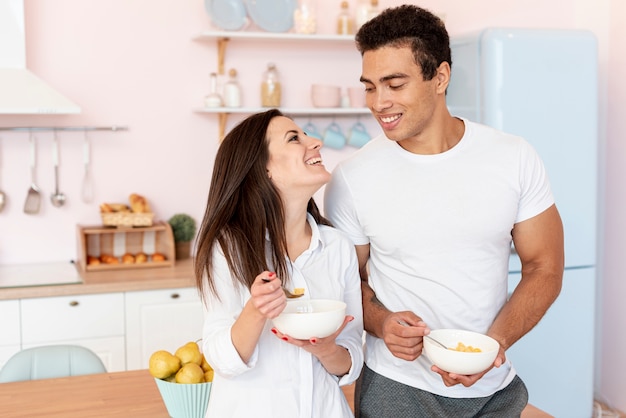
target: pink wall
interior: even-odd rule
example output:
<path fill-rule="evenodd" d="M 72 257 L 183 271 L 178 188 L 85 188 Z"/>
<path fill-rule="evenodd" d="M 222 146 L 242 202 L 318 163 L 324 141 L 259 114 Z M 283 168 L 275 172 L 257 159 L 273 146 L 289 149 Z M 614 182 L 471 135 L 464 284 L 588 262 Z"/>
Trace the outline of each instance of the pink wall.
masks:
<path fill-rule="evenodd" d="M 68 197 L 68 203 L 61 209 L 53 208 L 48 198 L 53 189 L 51 145 L 52 133 L 39 134 L 38 182 L 44 195 L 41 213 L 32 217 L 21 212 L 30 180 L 28 166 L 27 134 L 0 132 L 0 188 L 9 195 L 9 204 L 0 215 L 0 265 L 74 259 L 76 250 L 75 225 L 99 223 L 98 203 L 124 201 L 134 191 L 148 197 L 158 218 L 164 220 L 178 212 L 186 212 L 201 220 L 217 142 L 217 117 L 193 113 L 208 92 L 208 74 L 216 69 L 216 45 L 192 41 L 196 34 L 212 28 L 202 0 L 149 0 L 88 2 L 77 0 L 25 0 L 28 65 L 34 72 L 83 107 L 83 114 L 70 116 L 0 116 L 0 126 L 41 126 L 126 125 L 131 129 L 126 132 L 98 132 L 91 134 L 96 195 L 92 205 L 80 202 L 82 172 L 82 133 L 61 133 L 61 189 Z M 602 223 L 607 232 L 601 243 L 600 271 L 603 277 L 600 306 L 607 329 L 625 329 L 626 308 L 620 303 L 626 293 L 619 271 L 626 225 L 621 217 L 626 205 L 620 188 L 625 169 L 622 139 L 626 133 L 623 121 L 626 85 L 620 75 L 626 73 L 626 63 L 620 53 L 626 49 L 626 30 L 620 20 L 626 13 L 622 0 L 577 0 L 554 2 L 539 0 L 425 0 L 419 4 L 445 16 L 451 35 L 493 26 L 580 28 L 593 30 L 600 44 L 602 148 L 607 150 L 605 191 L 606 211 Z M 227 50 L 227 68 L 237 68 L 244 91 L 244 105 L 258 106 L 258 84 L 266 62 L 276 62 L 283 78 L 286 106 L 308 106 L 309 85 L 316 82 L 358 86 L 359 56 L 350 46 L 300 46 L 288 43 L 238 43 Z M 604 367 L 598 359 L 598 395 L 626 411 L 626 385 L 621 378 L 626 372 L 622 353 L 626 351 L 626 337 L 604 335 L 598 357 L 607 359 Z M 319 33 L 332 33 L 339 1 L 318 0 Z M 340 151 L 327 149 L 324 155 L 330 167 L 353 150 L 347 148 Z M 337 122 L 347 129 L 355 119 L 337 117 Z M 365 116 L 371 134 L 378 133 L 376 125 Z M 402 3 L 397 0 L 380 0 L 383 7 Z M 314 119 L 323 128 L 331 119 Z"/>
<path fill-rule="evenodd" d="M 626 279 L 624 281 L 623 264 L 626 247 L 624 240 L 626 225 L 624 214 L 626 210 L 626 196 L 624 189 L 626 174 L 626 118 L 626 83 L 623 76 L 626 72 L 626 58 L 623 53 L 626 49 L 626 29 L 623 24 L 626 13 L 626 3 L 617 0 L 611 2 L 610 19 L 608 26 L 610 31 L 606 72 L 607 83 L 606 130 L 606 173 L 604 209 L 603 218 L 605 235 L 599 261 L 603 269 L 602 286 L 598 291 L 601 327 L 602 331 L 598 363 L 599 374 L 596 380 L 597 391 L 604 399 L 613 404 L 622 411 L 626 411 L 626 384 L 623 378 L 626 372 L 626 309 L 624 302 L 626 294 Z"/>

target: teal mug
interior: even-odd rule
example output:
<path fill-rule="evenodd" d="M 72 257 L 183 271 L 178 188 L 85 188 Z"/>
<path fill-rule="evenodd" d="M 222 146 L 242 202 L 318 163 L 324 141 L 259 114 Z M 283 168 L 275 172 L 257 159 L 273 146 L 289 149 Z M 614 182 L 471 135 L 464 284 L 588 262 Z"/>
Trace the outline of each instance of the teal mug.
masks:
<path fill-rule="evenodd" d="M 312 122 L 308 122 L 302 129 L 307 136 L 321 140 L 323 140 L 323 139 L 322 135 L 318 132 L 317 128 Z"/>
<path fill-rule="evenodd" d="M 346 145 L 347 139 L 341 131 L 340 127 L 337 123 L 333 122 L 327 127 L 325 131 L 323 140 L 325 145 L 331 148 L 337 149 L 341 149 Z"/>
<path fill-rule="evenodd" d="M 348 142 L 349 145 L 359 148 L 366 144 L 371 138 L 367 131 L 365 126 L 360 122 L 356 122 L 352 127 L 350 131 Z"/>

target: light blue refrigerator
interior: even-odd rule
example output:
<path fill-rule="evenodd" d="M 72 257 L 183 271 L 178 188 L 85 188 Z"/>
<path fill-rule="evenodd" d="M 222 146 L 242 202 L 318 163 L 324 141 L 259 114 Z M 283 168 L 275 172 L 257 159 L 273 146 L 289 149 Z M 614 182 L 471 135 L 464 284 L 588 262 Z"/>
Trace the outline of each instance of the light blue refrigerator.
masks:
<path fill-rule="evenodd" d="M 559 418 L 591 418 L 593 409 L 593 381 L 596 269 L 598 108 L 597 85 L 597 41 L 590 32 L 579 30 L 557 30 L 490 28 L 474 34 L 452 37 L 452 76 L 447 99 L 451 113 L 524 137 L 535 147 L 545 164 L 565 230 L 565 271 L 562 292 L 547 314 L 535 328 L 506 353 L 529 389 L 530 403 Z M 509 278 L 509 293 L 520 280 L 520 262 L 512 248 Z"/>

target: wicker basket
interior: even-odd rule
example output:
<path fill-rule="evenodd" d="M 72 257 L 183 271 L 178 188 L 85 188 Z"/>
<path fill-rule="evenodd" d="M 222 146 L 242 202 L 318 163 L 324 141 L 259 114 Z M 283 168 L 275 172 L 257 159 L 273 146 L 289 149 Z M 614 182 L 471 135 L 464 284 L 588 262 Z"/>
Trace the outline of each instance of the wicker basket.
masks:
<path fill-rule="evenodd" d="M 102 221 L 104 226 L 123 227 L 141 227 L 152 226 L 153 223 L 154 213 L 140 213 L 118 212 L 113 212 L 111 213 L 101 213 Z"/>

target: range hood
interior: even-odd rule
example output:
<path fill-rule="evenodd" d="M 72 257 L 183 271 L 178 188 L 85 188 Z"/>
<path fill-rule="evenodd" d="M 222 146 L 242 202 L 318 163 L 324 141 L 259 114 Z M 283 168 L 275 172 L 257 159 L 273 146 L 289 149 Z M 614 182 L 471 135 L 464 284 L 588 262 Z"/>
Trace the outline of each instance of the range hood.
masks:
<path fill-rule="evenodd" d="M 81 112 L 80 107 L 55 90 L 26 68 L 26 52 L 24 6 L 24 0 L 0 0 L 0 114 L 76 114 Z"/>

